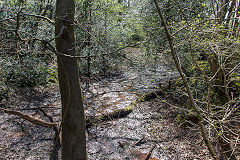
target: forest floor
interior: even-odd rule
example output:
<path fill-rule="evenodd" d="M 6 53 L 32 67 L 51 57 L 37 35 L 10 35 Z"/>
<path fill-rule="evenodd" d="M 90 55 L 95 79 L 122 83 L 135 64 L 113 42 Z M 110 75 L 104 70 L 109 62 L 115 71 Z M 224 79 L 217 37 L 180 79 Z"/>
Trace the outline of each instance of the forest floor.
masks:
<path fill-rule="evenodd" d="M 133 107 L 133 111 L 124 118 L 114 119 L 97 125 L 87 129 L 87 142 L 88 156 L 90 160 L 143 160 L 152 148 L 152 160 L 210 160 L 211 158 L 200 135 L 197 125 L 193 124 L 188 127 L 181 124 L 177 121 L 180 111 L 173 106 L 181 107 L 181 104 L 177 98 L 166 92 L 162 91 L 158 98 L 150 99 L 147 101 L 136 103 Z M 87 116 L 96 116 L 110 113 L 118 109 L 123 109 L 129 106 L 133 102 L 146 93 L 161 90 L 161 86 L 168 86 L 172 80 L 178 78 L 178 73 L 168 70 L 167 67 L 161 66 L 153 68 L 146 68 L 143 63 L 143 68 L 133 69 L 126 67 L 120 72 L 108 78 L 103 78 L 99 81 L 94 80 L 88 85 L 84 82 L 82 86 L 85 104 L 85 112 Z M 18 117 L 0 112 L 0 160 L 28 160 L 49 159 L 49 155 L 54 144 L 55 133 L 53 129 L 35 125 Z M 3 100 L 8 109 L 17 110 L 43 120 L 49 121 L 49 115 L 56 122 L 61 122 L 61 104 L 58 84 L 50 84 L 31 88 L 11 88 L 9 100 Z M 128 58 L 134 60 L 138 59 L 137 55 L 142 51 L 138 49 L 129 48 Z M 59 156 L 61 160 L 61 149 L 59 149 Z"/>
<path fill-rule="evenodd" d="M 180 112 L 174 107 L 163 102 L 166 102 L 173 105 L 181 107 L 178 101 L 172 95 L 162 92 L 161 99 L 157 98 L 147 101 L 137 103 L 134 107 L 133 112 L 126 117 L 106 122 L 92 127 L 87 130 L 87 141 L 88 155 L 90 160 L 115 160 L 140 159 L 144 157 L 150 150 L 154 146 L 152 157 L 162 160 L 174 160 L 211 159 L 200 135 L 198 128 L 194 125 L 190 127 L 182 127 L 177 120 L 177 116 Z M 107 78 L 99 82 L 94 82 L 90 85 L 89 89 L 84 91 L 86 114 L 92 116 L 105 114 L 119 108 L 124 108 L 141 95 L 146 92 L 156 90 L 158 82 L 151 80 L 150 75 L 154 80 L 154 75 L 159 77 L 161 73 L 160 82 L 175 76 L 177 73 L 168 72 L 161 67 L 159 71 L 153 73 L 149 71 L 144 72 L 144 76 L 140 76 L 135 72 L 129 72 L 119 75 L 114 78 Z M 0 160 L 26 160 L 49 159 L 49 154 L 54 143 L 54 130 L 36 125 L 12 115 L 0 113 Z M 44 116 L 42 110 L 53 118 L 54 121 L 60 121 L 61 113 L 61 107 L 59 90 L 59 86 L 55 84 L 49 84 L 49 85 L 31 88 L 16 88 L 11 91 L 10 98 L 3 103 L 10 109 L 16 109 L 27 114 L 33 115 L 34 117 L 49 121 L 48 117 Z"/>

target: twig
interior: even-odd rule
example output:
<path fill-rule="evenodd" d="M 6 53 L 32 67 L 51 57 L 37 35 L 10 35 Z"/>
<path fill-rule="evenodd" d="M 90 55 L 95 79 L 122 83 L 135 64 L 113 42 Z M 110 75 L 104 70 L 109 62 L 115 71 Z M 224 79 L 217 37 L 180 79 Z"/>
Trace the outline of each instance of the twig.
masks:
<path fill-rule="evenodd" d="M 58 152 L 61 146 L 60 137 L 61 139 L 59 132 L 55 132 L 55 136 L 53 141 L 54 143 L 54 144 L 50 153 L 50 158 L 48 159 L 53 160 L 58 160 Z"/>
<path fill-rule="evenodd" d="M 18 15 L 11 17 L 1 20 L 0 19 L 0 23 L 3 22 L 11 20 L 16 18 L 17 16 Z"/>
<path fill-rule="evenodd" d="M 25 13 L 21 15 L 23 15 L 30 16 L 38 18 L 43 19 L 47 21 L 51 24 L 53 25 L 56 23 L 47 17 L 41 15 L 31 14 L 27 14 Z"/>
<path fill-rule="evenodd" d="M 133 146 L 137 146 L 137 145 L 141 144 L 141 143 L 145 138 L 145 136 L 144 136 L 134 144 L 133 145 Z"/>
<path fill-rule="evenodd" d="M 53 120 L 52 116 L 51 116 L 45 112 L 42 108 L 38 107 L 37 111 L 38 110 L 41 111 L 45 117 L 46 116 L 49 120 L 51 122 L 53 122 Z"/>

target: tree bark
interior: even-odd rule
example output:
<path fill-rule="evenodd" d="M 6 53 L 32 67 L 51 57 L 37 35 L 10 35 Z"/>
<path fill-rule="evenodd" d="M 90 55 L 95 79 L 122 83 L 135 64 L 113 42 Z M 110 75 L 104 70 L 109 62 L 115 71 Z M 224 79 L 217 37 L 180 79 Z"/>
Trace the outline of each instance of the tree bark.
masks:
<path fill-rule="evenodd" d="M 76 56 L 75 50 L 74 23 L 75 4 L 75 0 L 57 0 L 56 5 L 56 21 L 55 26 L 56 46 L 57 52 L 60 53 L 57 60 L 58 64 L 58 73 L 60 89 L 62 105 L 62 160 L 86 160 L 87 158 L 86 146 L 85 119 L 84 111 L 82 94 L 79 77 L 79 72 L 78 68 L 77 59 L 72 56 Z M 72 55 L 70 56 L 63 56 L 65 55 Z"/>

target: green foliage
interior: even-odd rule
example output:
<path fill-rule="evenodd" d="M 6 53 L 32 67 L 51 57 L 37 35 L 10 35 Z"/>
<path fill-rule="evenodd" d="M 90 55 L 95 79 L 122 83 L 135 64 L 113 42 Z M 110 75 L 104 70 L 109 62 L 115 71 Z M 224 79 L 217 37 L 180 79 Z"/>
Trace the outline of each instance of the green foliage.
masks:
<path fill-rule="evenodd" d="M 170 65 L 175 64 L 168 58 L 169 56 L 168 45 L 164 29 L 160 26 L 162 26 L 159 16 L 156 11 L 156 9 L 151 0 L 147 0 L 142 2 L 143 3 L 140 9 L 141 20 L 142 22 L 144 34 L 147 40 L 144 45 L 147 49 L 147 58 L 152 56 L 154 60 L 161 61 L 161 64 Z M 198 0 L 194 1 L 186 0 L 177 1 L 173 0 L 166 1 L 162 1 L 159 3 L 164 10 L 164 17 L 168 23 L 169 28 L 172 34 L 188 24 L 187 21 L 200 21 L 207 15 L 206 10 L 206 0 Z M 175 47 L 177 52 L 180 59 L 185 59 L 182 61 L 183 68 L 189 68 L 185 67 L 192 62 L 191 58 L 189 54 L 188 45 L 186 41 L 190 36 L 188 30 L 183 29 L 178 34 L 174 35 L 174 42 L 177 47 Z M 188 75 L 191 73 L 187 70 L 184 71 Z M 156 61 L 152 60 L 153 61 L 148 63 L 156 63 Z"/>
<path fill-rule="evenodd" d="M 1 71 L 1 76 L 3 79 L 5 84 L 12 84 L 21 87 L 29 86 L 31 87 L 39 85 L 43 85 L 49 83 L 55 83 L 57 80 L 57 73 L 55 68 L 53 67 L 47 67 L 45 63 L 38 57 L 33 55 L 29 55 L 22 58 L 10 57 L 4 58 L 1 62 L 1 66 L 4 66 L 2 72 Z"/>
<path fill-rule="evenodd" d="M 177 114 L 176 119 L 177 122 L 179 123 L 183 123 L 185 121 L 186 113 L 184 112 L 180 112 L 182 113 Z"/>
<path fill-rule="evenodd" d="M 142 36 L 138 34 L 132 34 L 131 36 L 131 40 L 134 41 L 138 42 L 143 40 L 143 36 Z"/>
<path fill-rule="evenodd" d="M 90 74 L 91 75 L 104 75 L 113 71 L 118 70 L 124 59 L 124 52 L 121 50 L 114 52 L 116 50 L 129 44 L 135 43 L 137 41 L 142 40 L 141 30 L 135 25 L 133 19 L 129 18 L 128 8 L 123 4 L 125 3 L 120 3 L 116 0 L 105 1 L 99 0 L 93 2 L 88 0 L 79 0 L 76 5 L 78 13 L 76 19 L 80 22 L 82 27 L 76 27 L 76 45 L 78 46 L 77 51 L 78 55 L 87 57 L 79 60 L 80 66 L 80 74 L 83 76 Z M 136 41 L 131 40 L 132 37 Z M 89 55 L 92 58 L 87 58 Z"/>
<path fill-rule="evenodd" d="M 55 67 L 52 67 L 54 63 L 53 53 L 51 53 L 45 45 L 39 41 L 33 39 L 37 38 L 45 40 L 52 39 L 54 34 L 53 29 L 54 26 L 50 24 L 43 19 L 32 16 L 25 16 L 24 13 L 28 14 L 41 15 L 47 17 L 51 20 L 54 11 L 53 4 L 49 2 L 36 1 L 18 0 L 7 0 L 0 8 L 0 18 L 4 19 L 8 19 L 10 17 L 15 17 L 16 14 L 22 7 L 21 12 L 18 33 L 24 41 L 19 40 L 19 37 L 15 35 L 16 24 L 9 21 L 0 22 L 1 29 L 0 36 L 0 65 L 2 66 L 0 74 L 2 81 L 3 85 L 13 85 L 21 87 L 27 86 L 31 86 L 43 85 L 49 83 L 55 83 L 57 80 L 57 72 Z M 16 22 L 16 18 L 13 18 L 12 21 Z"/>
<path fill-rule="evenodd" d="M 58 82 L 58 75 L 57 68 L 55 67 L 47 67 L 47 77 L 46 82 L 49 83 L 54 83 Z"/>

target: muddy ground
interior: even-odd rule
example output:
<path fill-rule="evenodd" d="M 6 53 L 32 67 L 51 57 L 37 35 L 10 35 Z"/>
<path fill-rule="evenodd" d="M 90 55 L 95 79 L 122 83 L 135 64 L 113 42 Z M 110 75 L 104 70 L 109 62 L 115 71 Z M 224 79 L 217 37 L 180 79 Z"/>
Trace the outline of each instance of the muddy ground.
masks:
<path fill-rule="evenodd" d="M 139 103 L 134 106 L 134 110 L 127 117 L 106 122 L 90 128 L 87 131 L 87 141 L 88 155 L 90 160 L 115 160 L 140 159 L 149 152 L 150 149 L 154 146 L 152 157 L 162 160 L 177 160 L 198 159 L 204 160 L 211 159 L 201 137 L 197 126 L 185 127 L 181 127 L 181 125 L 177 120 L 177 116 L 180 112 L 172 106 L 168 105 L 158 98 Z M 49 154 L 54 143 L 54 132 L 52 129 L 34 125 L 13 115 L 7 114 L 0 112 L 0 160 L 26 160 L 49 159 Z M 9 109 L 16 109 L 28 114 L 34 115 L 34 117 L 49 121 L 48 117 L 44 116 L 39 108 L 43 109 L 45 113 L 49 114 L 56 121 L 60 121 L 61 113 L 61 107 L 59 90 L 58 85 L 51 84 L 46 86 L 31 88 L 16 88 L 11 91 L 10 99 L 3 101 Z M 141 91 L 134 84 L 130 86 L 126 81 L 121 80 L 122 84 L 119 79 L 106 80 L 101 82 L 97 82 L 90 87 L 92 93 L 85 92 L 86 110 L 86 114 L 92 114 L 96 115 L 104 113 L 102 111 L 110 112 L 117 108 L 125 107 L 138 98 L 141 93 L 147 90 Z M 181 107 L 179 103 L 171 96 L 164 92 L 160 97 L 173 105 Z M 118 84 L 119 88 L 112 88 Z M 154 87 L 149 87 L 149 90 L 153 90 Z M 121 78 L 127 79 L 126 75 Z M 107 86 L 107 82 L 111 87 Z M 92 96 L 94 94 L 99 96 Z"/>

